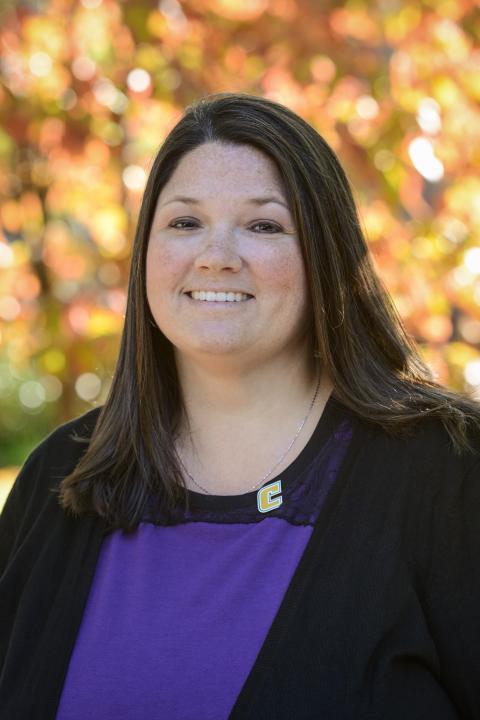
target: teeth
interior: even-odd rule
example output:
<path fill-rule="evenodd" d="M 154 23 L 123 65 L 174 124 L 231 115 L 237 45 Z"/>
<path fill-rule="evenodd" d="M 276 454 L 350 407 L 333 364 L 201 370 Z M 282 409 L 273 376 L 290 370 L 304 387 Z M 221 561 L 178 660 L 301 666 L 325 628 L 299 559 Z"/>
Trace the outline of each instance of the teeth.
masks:
<path fill-rule="evenodd" d="M 249 299 L 248 295 L 242 293 L 224 292 L 200 291 L 191 291 L 191 295 L 193 299 L 198 300 L 214 302 L 240 302 Z"/>

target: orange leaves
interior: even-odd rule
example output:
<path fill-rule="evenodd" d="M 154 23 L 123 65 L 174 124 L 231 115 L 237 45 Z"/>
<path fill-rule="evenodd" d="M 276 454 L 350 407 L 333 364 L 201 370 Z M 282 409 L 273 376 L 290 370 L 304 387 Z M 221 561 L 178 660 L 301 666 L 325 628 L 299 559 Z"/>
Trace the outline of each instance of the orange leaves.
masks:
<path fill-rule="evenodd" d="M 30 57 L 36 53 L 42 52 L 48 55 L 52 61 L 62 61 L 68 59 L 70 52 L 70 43 L 69 38 L 65 31 L 65 25 L 62 17 L 58 15 L 49 15 L 41 14 L 37 15 L 25 16 L 21 26 L 22 31 L 23 47 Z"/>
<path fill-rule="evenodd" d="M 42 259 L 45 264 L 59 279 L 67 281 L 73 281 L 83 279 L 90 264 L 88 261 L 88 255 L 85 253 L 81 243 L 75 241 L 64 222 L 50 222 L 45 229 L 43 246 Z"/>
<path fill-rule="evenodd" d="M 67 326 L 64 331 L 69 331 L 78 336 L 84 337 L 88 339 L 93 339 L 110 335 L 119 335 L 123 322 L 122 315 L 106 308 L 100 308 L 96 306 L 90 301 L 85 300 L 83 301 L 77 301 L 68 308 L 66 314 Z"/>
<path fill-rule="evenodd" d="M 362 42 L 376 44 L 381 42 L 382 38 L 382 27 L 372 16 L 366 3 L 362 7 L 359 3 L 350 7 L 340 7 L 332 11 L 329 18 L 330 26 L 337 35 L 346 38 L 350 37 Z"/>
<path fill-rule="evenodd" d="M 146 176 L 155 153 L 186 105 L 206 93 L 228 90 L 254 92 L 288 104 L 315 126 L 338 153 L 359 199 L 363 226 L 380 276 L 393 295 L 404 320 L 441 380 L 459 388 L 474 387 L 480 350 L 480 217 L 479 146 L 480 52 L 475 35 L 475 0 L 325 3 L 302 0 L 172 0 L 125 2 L 118 0 L 45 0 L 36 13 L 32 3 L 9 3 L 0 23 L 0 208 L 0 359 L 13 379 L 1 399 L 9 404 L 6 416 L 22 423 L 25 413 L 40 415 L 54 393 L 55 376 L 62 376 L 61 404 L 66 418 L 94 399 L 99 377 L 103 388 L 115 362 L 123 317 L 130 248 Z M 0 440 L 5 421 L 0 416 Z"/>
<path fill-rule="evenodd" d="M 269 0 L 208 0 L 208 6 L 214 12 L 230 20 L 240 22 L 257 20 L 267 9 L 269 5 Z"/>
<path fill-rule="evenodd" d="M 101 255 L 105 257 L 114 257 L 118 255 L 122 255 L 127 246 L 127 239 L 126 235 L 128 220 L 125 212 L 123 208 L 116 204 L 111 204 L 97 209 L 88 220 L 88 225 L 91 231 L 93 239 L 97 244 L 100 250 Z"/>

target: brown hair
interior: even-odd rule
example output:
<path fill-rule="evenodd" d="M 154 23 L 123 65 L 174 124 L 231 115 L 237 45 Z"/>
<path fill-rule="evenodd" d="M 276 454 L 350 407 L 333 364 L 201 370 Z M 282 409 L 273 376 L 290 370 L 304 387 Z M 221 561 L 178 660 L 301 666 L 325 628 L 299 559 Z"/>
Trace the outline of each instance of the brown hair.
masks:
<path fill-rule="evenodd" d="M 360 225 L 349 182 L 334 152 L 314 128 L 286 107 L 263 98 L 244 94 L 223 93 L 203 98 L 189 108 L 169 134 L 155 158 L 144 193 L 133 248 L 125 321 L 117 363 L 108 397 L 101 409 L 88 448 L 72 473 L 63 479 L 59 489 L 60 505 L 76 515 L 91 511 L 103 517 L 111 528 L 136 529 L 150 497 L 167 512 L 186 499 L 185 484 L 174 449 L 174 437 L 185 412 L 171 344 L 154 324 L 146 297 L 145 262 L 150 229 L 159 193 L 184 155 L 201 144 L 214 141 L 250 145 L 262 151 L 276 163 L 282 177 L 303 252 L 311 302 L 310 340 L 317 362 L 330 374 L 337 399 L 359 416 L 382 427 L 390 434 L 409 434 L 417 421 L 426 416 L 439 418 L 450 435 L 456 452 L 471 449 L 467 436 L 470 424 L 480 429 L 480 405 L 466 395 L 451 391 L 435 382 L 374 269 Z"/>

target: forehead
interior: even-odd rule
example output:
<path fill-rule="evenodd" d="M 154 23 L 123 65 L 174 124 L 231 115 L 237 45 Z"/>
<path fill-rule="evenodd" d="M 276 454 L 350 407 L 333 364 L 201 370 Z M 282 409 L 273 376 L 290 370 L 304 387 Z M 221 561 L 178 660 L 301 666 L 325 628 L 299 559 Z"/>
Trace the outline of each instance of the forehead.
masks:
<path fill-rule="evenodd" d="M 273 160 L 261 151 L 249 145 L 239 145 L 216 142 L 210 142 L 201 145 L 185 154 L 181 159 L 171 177 L 162 190 L 160 196 L 164 197 L 172 191 L 190 192 L 207 190 L 216 194 L 224 192 L 259 191 L 263 192 L 275 191 L 285 198 L 282 180 L 277 167 Z"/>

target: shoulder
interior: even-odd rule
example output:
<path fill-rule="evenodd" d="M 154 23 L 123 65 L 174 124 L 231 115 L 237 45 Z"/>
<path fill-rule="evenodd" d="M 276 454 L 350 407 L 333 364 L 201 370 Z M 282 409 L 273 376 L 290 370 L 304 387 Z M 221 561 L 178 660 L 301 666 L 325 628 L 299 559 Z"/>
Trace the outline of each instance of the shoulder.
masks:
<path fill-rule="evenodd" d="M 68 463 L 72 460 L 78 459 L 87 446 L 91 438 L 103 406 L 99 406 L 90 410 L 85 413 L 62 424 L 53 429 L 32 451 L 32 455 L 40 455 L 54 459 L 58 463 L 63 462 Z"/>
<path fill-rule="evenodd" d="M 58 426 L 48 434 L 36 449 L 45 447 L 46 448 L 56 447 L 60 449 L 65 445 L 69 446 L 79 438 L 89 439 L 92 434 L 103 406 L 99 406 L 92 409 L 77 417 Z"/>
<path fill-rule="evenodd" d="M 414 432 L 410 441 L 411 450 L 420 467 L 427 475 L 432 477 L 463 478 L 469 476 L 480 463 L 480 431 L 471 429 L 466 433 L 471 449 L 457 449 L 445 425 L 439 419 L 431 418 L 420 422 Z"/>
<path fill-rule="evenodd" d="M 67 472 L 71 471 L 87 447 L 103 406 L 99 406 L 54 428 L 31 452 L 26 461 L 24 467 L 28 464 L 49 464 L 54 468 L 63 469 Z"/>
<path fill-rule="evenodd" d="M 480 541 L 480 432 L 469 430 L 469 438 L 473 451 L 457 451 L 448 431 L 442 421 L 436 418 L 425 418 L 415 424 L 405 436 L 393 435 L 381 426 L 359 420 L 357 426 L 357 451 L 354 464 L 350 469 L 352 486 L 359 506 L 366 497 L 366 516 L 373 527 L 377 521 L 384 527 L 398 530 L 416 567 L 422 568 L 421 576 L 430 575 L 434 566 L 441 569 L 455 546 L 458 558 L 473 551 Z"/>
<path fill-rule="evenodd" d="M 424 418 L 409 426 L 404 433 L 392 432 L 385 427 L 357 417 L 352 440 L 356 444 L 349 470 L 353 484 L 378 499 L 378 508 L 394 505 L 400 514 L 403 507 L 410 518 L 421 524 L 429 518 L 452 512 L 465 513 L 478 512 L 480 517 L 480 431 L 469 430 L 468 437 L 472 450 L 458 450 L 443 422 L 435 417 Z"/>
<path fill-rule="evenodd" d="M 26 459 L 9 493 L 0 518 L 0 573 L 14 546 L 27 536 L 32 527 L 39 527 L 41 515 L 45 526 L 51 529 L 59 513 L 59 506 L 56 493 L 61 480 L 74 469 L 82 454 L 86 449 L 102 407 L 97 407 L 59 426 L 47 435 L 31 452 Z"/>
<path fill-rule="evenodd" d="M 460 470 L 467 472 L 480 462 L 480 430 L 469 430 L 467 434 L 471 449 L 457 450 L 451 436 L 444 423 L 438 418 L 434 417 L 424 418 L 408 426 L 401 432 L 393 432 L 375 423 L 365 421 L 357 416 L 356 421 L 357 430 L 362 438 L 362 445 L 367 455 L 373 459 L 388 460 L 389 466 L 398 461 L 402 465 L 407 462 L 409 466 L 414 465 L 418 472 L 428 474 L 438 470 L 456 467 Z"/>
<path fill-rule="evenodd" d="M 53 430 L 30 452 L 23 465 L 11 491 L 11 495 L 20 499 L 23 506 L 26 502 L 26 496 L 32 502 L 41 496 L 46 497 L 48 491 L 56 487 L 63 478 L 72 471 L 87 448 L 90 439 L 103 406 L 88 411 L 80 416 L 58 426 Z"/>
<path fill-rule="evenodd" d="M 464 522 L 480 523 L 480 432 L 469 430 L 469 440 L 473 451 L 456 449 L 448 431 L 442 421 L 436 418 L 425 418 L 411 427 L 406 435 L 392 434 L 380 426 L 360 421 L 359 435 L 361 439 L 357 464 L 354 469 L 366 487 L 384 500 L 386 504 L 393 503 L 397 508 L 399 514 L 406 511 L 405 523 L 416 523 L 418 528 L 439 527 L 456 517 L 457 528 Z"/>

